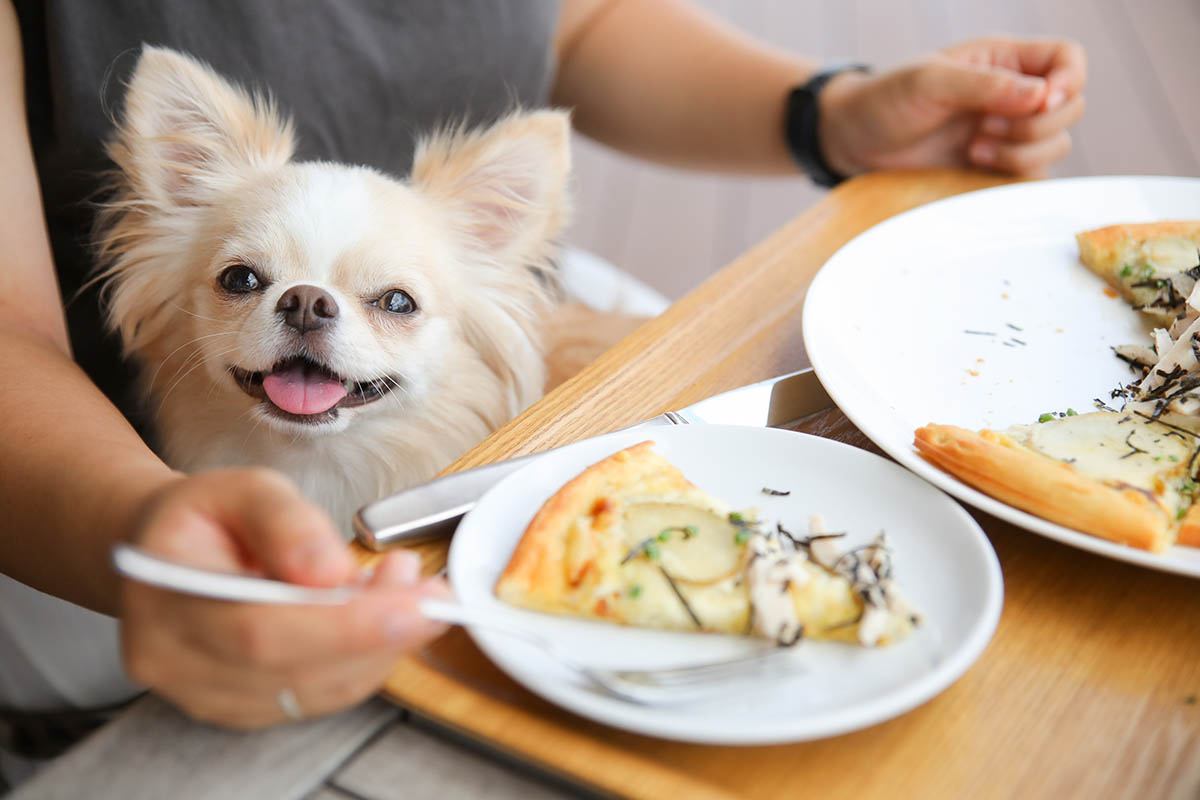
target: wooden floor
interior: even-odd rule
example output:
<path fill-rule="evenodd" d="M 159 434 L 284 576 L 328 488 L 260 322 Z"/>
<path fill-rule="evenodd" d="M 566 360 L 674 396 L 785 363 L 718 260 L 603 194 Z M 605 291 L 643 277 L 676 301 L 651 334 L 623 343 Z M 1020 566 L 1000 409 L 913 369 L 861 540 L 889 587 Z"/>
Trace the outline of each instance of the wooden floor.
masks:
<path fill-rule="evenodd" d="M 1074 153 L 1051 172 L 1052 177 L 1100 174 L 1200 174 L 1200 0 L 697 0 L 698 4 L 752 34 L 807 55 L 830 61 L 856 60 L 886 68 L 922 52 L 975 36 L 992 33 L 1070 36 L 1083 44 L 1090 57 L 1087 116 L 1074 130 Z M 577 136 L 576 149 L 577 212 L 571 242 L 601 255 L 675 299 L 813 202 L 821 193 L 801 178 L 747 179 L 685 173 L 634 161 Z"/>

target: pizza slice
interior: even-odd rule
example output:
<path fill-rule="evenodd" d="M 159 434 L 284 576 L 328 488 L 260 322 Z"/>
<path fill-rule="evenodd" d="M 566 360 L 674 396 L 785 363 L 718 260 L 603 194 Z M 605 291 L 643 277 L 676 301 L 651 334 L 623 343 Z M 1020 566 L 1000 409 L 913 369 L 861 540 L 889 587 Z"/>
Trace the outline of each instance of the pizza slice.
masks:
<path fill-rule="evenodd" d="M 916 431 L 914 445 L 925 459 L 990 496 L 1056 523 L 1119 543 L 1159 553 L 1175 543 L 1200 545 L 1200 505 L 1195 507 L 1197 455 L 1200 444 L 1200 417 L 1166 412 L 1157 417 L 1141 412 L 1099 412 L 1055 416 L 1038 423 L 1014 426 L 1002 431 L 972 431 L 953 426 L 930 424 Z"/>
<path fill-rule="evenodd" d="M 1162 326 L 1153 331 L 1150 345 L 1134 344 L 1113 347 L 1114 354 L 1132 367 L 1136 380 L 1111 390 L 1111 397 L 1123 405 L 1120 411 L 1109 409 L 1086 414 L 1044 415 L 1038 423 L 977 432 L 952 426 L 931 424 L 916 431 L 914 445 L 925 459 L 991 496 L 1059 524 L 1117 542 L 1159 553 L 1174 544 L 1200 546 L 1200 504 L 1194 504 L 1200 469 L 1200 281 L 1200 221 L 1169 221 L 1137 224 L 1119 224 L 1077 234 L 1081 262 Z"/>
<path fill-rule="evenodd" d="M 1137 308 L 1146 312 L 1168 326 L 1184 311 L 1184 304 L 1195 289 L 1200 273 L 1200 221 L 1166 221 L 1140 224 L 1119 224 L 1077 234 L 1080 257 L 1085 266 L 1101 277 Z"/>
<path fill-rule="evenodd" d="M 842 554 L 836 544 L 844 534 L 827 534 L 819 518 L 810 521 L 810 536 L 794 538 L 781 525 L 772 530 L 749 513 L 737 513 L 687 480 L 679 469 L 652 449 L 653 442 L 643 442 L 611 455 L 582 472 L 547 500 L 529 525 L 495 588 L 500 599 L 523 608 L 650 628 L 763 636 L 788 645 L 803 637 L 856 641 L 868 646 L 893 641 L 908 634 L 918 618 L 901 596 L 892 575 L 890 552 L 884 539 Z"/>

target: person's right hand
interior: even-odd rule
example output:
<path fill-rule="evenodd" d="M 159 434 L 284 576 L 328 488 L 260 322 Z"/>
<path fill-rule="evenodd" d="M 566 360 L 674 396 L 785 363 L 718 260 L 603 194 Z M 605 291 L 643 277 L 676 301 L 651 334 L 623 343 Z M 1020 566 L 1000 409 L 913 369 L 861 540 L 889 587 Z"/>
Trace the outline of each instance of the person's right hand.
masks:
<path fill-rule="evenodd" d="M 439 579 L 420 580 L 420 560 L 414 552 L 393 552 L 380 561 L 358 597 L 344 606 L 276 606 L 216 601 L 153 588 L 130 580 L 122 581 L 122 614 L 124 664 L 131 677 L 171 701 L 195 719 L 237 729 L 253 729 L 287 721 L 288 691 L 306 717 L 327 714 L 360 702 L 380 687 L 398 656 L 437 636 L 445 627 L 425 620 L 416 609 L 422 596 L 448 596 L 447 586 Z M 326 513 L 304 498 L 285 476 L 265 469 L 230 469 L 182 477 L 155 493 L 146 505 L 133 541 L 159 556 L 198 567 L 226 571 L 254 571 L 268 577 L 311 586 L 334 586 L 355 581 L 360 572 Z"/>
<path fill-rule="evenodd" d="M 1071 151 L 1069 129 L 1084 113 L 1083 87 L 1086 81 L 1086 56 L 1081 46 L 1069 39 L 984 37 L 931 53 L 901 67 L 879 74 L 844 72 L 835 77 L 821 94 L 821 149 L 832 167 L 847 177 L 867 170 L 943 166 L 976 166 L 1022 176 L 1037 176 Z"/>

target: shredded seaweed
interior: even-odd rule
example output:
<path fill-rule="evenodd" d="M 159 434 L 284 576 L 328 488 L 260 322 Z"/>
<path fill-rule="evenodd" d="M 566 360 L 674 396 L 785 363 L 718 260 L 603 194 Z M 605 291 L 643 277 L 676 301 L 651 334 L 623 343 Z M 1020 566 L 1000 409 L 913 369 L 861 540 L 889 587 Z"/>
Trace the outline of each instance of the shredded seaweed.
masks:
<path fill-rule="evenodd" d="M 1126 438 L 1124 443 L 1130 448 L 1130 452 L 1126 453 L 1119 457 L 1119 459 L 1124 459 L 1139 453 L 1146 455 L 1147 451 L 1134 445 L 1130 440 L 1136 431 L 1130 431 Z"/>
<path fill-rule="evenodd" d="M 659 570 L 662 574 L 692 620 L 698 630 L 703 630 L 704 626 L 695 611 L 685 597 L 670 574 L 659 564 Z"/>
<path fill-rule="evenodd" d="M 649 537 L 630 550 L 622 559 L 618 565 L 624 565 L 639 555 L 644 553 L 649 559 L 656 560 L 660 554 L 657 537 Z"/>

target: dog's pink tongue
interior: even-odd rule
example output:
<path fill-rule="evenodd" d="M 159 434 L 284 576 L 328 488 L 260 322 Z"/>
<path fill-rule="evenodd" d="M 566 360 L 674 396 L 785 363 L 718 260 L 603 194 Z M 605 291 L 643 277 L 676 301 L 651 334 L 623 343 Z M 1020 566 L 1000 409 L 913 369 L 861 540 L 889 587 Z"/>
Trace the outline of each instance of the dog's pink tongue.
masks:
<path fill-rule="evenodd" d="M 322 413 L 335 405 L 348 393 L 343 384 L 323 372 L 309 369 L 301 362 L 270 373 L 263 379 L 263 387 L 271 402 L 283 410 L 296 415 L 308 415 Z"/>

